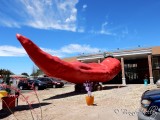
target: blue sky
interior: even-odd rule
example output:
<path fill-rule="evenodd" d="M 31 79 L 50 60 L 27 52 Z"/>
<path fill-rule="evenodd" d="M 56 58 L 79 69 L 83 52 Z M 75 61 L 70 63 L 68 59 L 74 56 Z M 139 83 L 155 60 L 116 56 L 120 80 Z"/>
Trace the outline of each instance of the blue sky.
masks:
<path fill-rule="evenodd" d="M 117 49 L 129 49 L 136 48 L 139 44 L 141 47 L 160 46 L 160 0 L 33 0 L 35 1 L 27 0 L 0 0 L 0 68 L 8 69 L 16 74 L 20 74 L 24 72 L 31 74 L 34 64 L 30 59 L 23 48 L 16 38 L 16 33 L 19 33 L 29 38 L 40 47 L 47 52 L 55 56 L 62 58 L 79 55 L 83 53 L 85 54 L 92 53 L 90 54 L 107 51 L 113 51 Z"/>

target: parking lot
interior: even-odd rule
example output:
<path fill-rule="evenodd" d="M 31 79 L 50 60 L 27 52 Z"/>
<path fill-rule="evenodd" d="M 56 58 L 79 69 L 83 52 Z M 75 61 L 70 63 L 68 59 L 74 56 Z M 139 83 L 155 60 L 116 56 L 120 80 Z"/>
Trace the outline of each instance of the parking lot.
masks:
<path fill-rule="evenodd" d="M 14 112 L 14 115 L 12 114 L 3 115 L 6 117 L 0 116 L 5 120 L 18 119 L 29 120 L 27 119 L 39 118 L 43 117 L 43 120 L 76 120 L 74 119 L 83 120 L 96 120 L 94 119 L 101 120 L 107 119 L 110 120 L 137 120 L 137 113 L 140 106 L 140 98 L 142 94 L 145 90 L 152 89 L 157 89 L 155 85 L 151 85 L 145 86 L 142 84 L 138 84 L 128 85 L 124 87 L 122 87 L 119 85 L 104 85 L 102 91 L 97 91 L 92 93 L 95 99 L 94 104 L 93 106 L 87 106 L 86 103 L 85 98 L 86 94 L 85 93 L 81 94 L 78 94 L 74 92 L 74 85 L 72 84 L 68 84 L 61 88 L 53 88 L 42 90 L 35 91 L 31 90 L 22 90 L 22 93 L 25 98 L 21 96 L 19 97 L 19 101 L 18 106 Z M 27 99 L 29 105 L 25 103 Z M 37 95 L 35 93 L 36 91 Z M 38 95 L 38 100 L 37 98 Z"/>

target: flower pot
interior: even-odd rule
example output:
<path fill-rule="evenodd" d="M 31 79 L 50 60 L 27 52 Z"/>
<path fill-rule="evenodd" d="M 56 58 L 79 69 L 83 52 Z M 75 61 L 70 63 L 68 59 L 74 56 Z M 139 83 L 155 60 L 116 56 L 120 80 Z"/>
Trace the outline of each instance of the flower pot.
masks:
<path fill-rule="evenodd" d="M 94 96 L 86 96 L 86 102 L 88 106 L 95 104 L 94 103 Z"/>
<path fill-rule="evenodd" d="M 3 109 L 7 109 L 10 108 L 8 109 L 15 108 L 15 103 L 16 97 L 14 96 L 10 96 L 12 95 L 4 97 L 2 99 L 2 107 Z"/>

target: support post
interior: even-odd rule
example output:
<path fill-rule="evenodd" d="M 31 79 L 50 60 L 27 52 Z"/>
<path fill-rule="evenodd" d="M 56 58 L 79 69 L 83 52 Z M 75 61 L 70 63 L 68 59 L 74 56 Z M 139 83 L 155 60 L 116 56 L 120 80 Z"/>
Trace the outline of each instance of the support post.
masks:
<path fill-rule="evenodd" d="M 101 63 L 101 61 L 102 60 L 98 59 L 98 63 Z"/>
<path fill-rule="evenodd" d="M 122 85 L 124 85 L 125 87 L 126 83 L 125 73 L 124 66 L 124 59 L 125 58 L 121 57 L 121 63 L 122 75 Z"/>
<path fill-rule="evenodd" d="M 152 66 L 151 55 L 148 55 L 148 59 L 149 71 L 149 76 L 150 84 L 154 84 L 153 79 Z"/>

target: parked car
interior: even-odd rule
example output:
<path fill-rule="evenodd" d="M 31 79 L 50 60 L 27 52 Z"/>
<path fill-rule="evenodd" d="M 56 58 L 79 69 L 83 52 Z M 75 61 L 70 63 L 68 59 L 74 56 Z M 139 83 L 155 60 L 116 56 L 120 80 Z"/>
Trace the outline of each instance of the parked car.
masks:
<path fill-rule="evenodd" d="M 141 107 L 138 112 L 138 120 L 160 120 L 160 91 L 159 89 L 156 89 L 152 90 L 148 90 L 143 93 L 141 99 Z"/>
<path fill-rule="evenodd" d="M 48 88 L 47 87 L 47 84 L 45 82 L 38 80 L 34 80 L 34 82 L 32 84 L 35 90 L 44 89 Z"/>
<path fill-rule="evenodd" d="M 50 78 L 52 82 L 53 86 L 52 87 L 57 88 L 61 88 L 65 85 L 64 84 L 61 80 L 54 78 Z"/>
<path fill-rule="evenodd" d="M 33 80 L 20 80 L 18 84 L 18 88 L 21 90 L 26 89 L 31 89 L 31 85 L 33 82 Z"/>
<path fill-rule="evenodd" d="M 64 85 L 64 83 L 59 80 L 55 79 L 57 78 L 44 77 L 40 77 L 42 78 L 38 78 L 38 80 L 42 81 L 46 83 L 47 83 L 47 87 L 54 87 L 52 88 L 63 87 Z"/>
<path fill-rule="evenodd" d="M 160 87 L 160 79 L 158 80 L 157 80 L 156 84 L 159 89 Z"/>
<path fill-rule="evenodd" d="M 27 80 L 25 81 L 20 81 L 18 84 L 18 88 L 22 90 L 25 89 L 33 89 L 34 88 L 36 90 L 42 89 L 46 89 L 47 85 L 47 84 L 41 81 L 37 80 Z"/>

